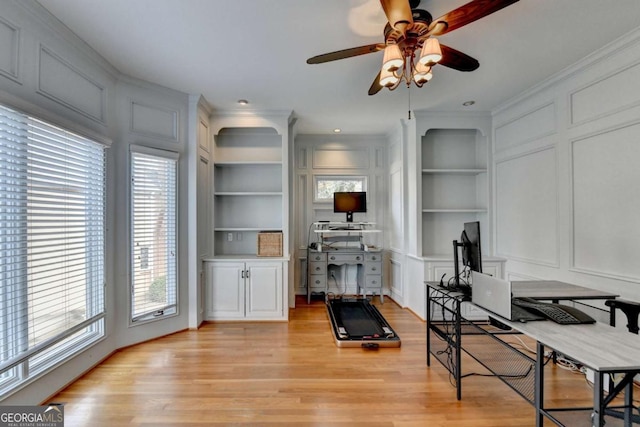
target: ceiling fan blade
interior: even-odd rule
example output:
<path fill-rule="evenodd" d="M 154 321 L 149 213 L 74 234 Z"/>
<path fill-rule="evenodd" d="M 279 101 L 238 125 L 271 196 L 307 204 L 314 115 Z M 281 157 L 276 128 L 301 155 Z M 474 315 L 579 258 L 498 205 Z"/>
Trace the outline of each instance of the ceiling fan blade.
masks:
<path fill-rule="evenodd" d="M 474 0 L 454 10 L 453 10 L 442 16 L 433 20 L 429 27 L 429 36 L 438 36 L 452 31 L 480 19 L 512 4 L 520 0 Z"/>
<path fill-rule="evenodd" d="M 441 44 L 440 45 L 442 52 L 442 59 L 437 63 L 459 71 L 475 71 L 479 66 L 479 62 L 475 59 L 457 50 Z"/>
<path fill-rule="evenodd" d="M 381 71 L 379 71 L 372 84 L 370 88 L 369 87 L 368 95 L 374 95 L 378 93 L 378 92 L 384 87 L 380 85 L 379 80 L 380 82 Z"/>
<path fill-rule="evenodd" d="M 373 44 L 369 45 L 351 48 L 315 56 L 306 60 L 307 64 L 316 64 L 328 62 L 352 57 L 372 53 L 377 52 L 385 49 L 385 44 Z"/>
<path fill-rule="evenodd" d="M 409 0 L 380 0 L 383 9 L 389 23 L 393 28 L 399 31 L 404 35 L 407 26 L 413 23 L 413 16 L 409 2 Z"/>

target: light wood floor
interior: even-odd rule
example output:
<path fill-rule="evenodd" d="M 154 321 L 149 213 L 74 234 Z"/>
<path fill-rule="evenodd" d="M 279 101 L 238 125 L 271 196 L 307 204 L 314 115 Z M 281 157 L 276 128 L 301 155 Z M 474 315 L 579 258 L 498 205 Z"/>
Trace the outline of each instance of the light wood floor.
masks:
<path fill-rule="evenodd" d="M 358 348 L 338 348 L 334 343 L 324 305 L 320 300 L 308 305 L 301 299 L 291 313 L 289 323 L 207 323 L 199 331 L 186 331 L 121 350 L 50 400 L 65 403 L 66 426 L 179 426 L 220 424 L 320 426 L 326 425 L 363 426 L 450 426 L 463 427 L 534 426 L 534 412 L 532 406 L 496 378 L 475 376 L 463 380 L 463 400 L 458 402 L 446 370 L 435 360 L 430 368 L 426 367 L 425 324 L 413 314 L 387 299 L 382 306 L 375 297 L 375 303 L 403 341 L 401 348 L 366 350 Z M 579 401 L 590 402 L 591 390 L 582 375 L 548 365 L 546 376 L 552 380 L 547 394 L 560 404 Z M 463 359 L 465 371 L 485 372 L 470 359 Z"/>

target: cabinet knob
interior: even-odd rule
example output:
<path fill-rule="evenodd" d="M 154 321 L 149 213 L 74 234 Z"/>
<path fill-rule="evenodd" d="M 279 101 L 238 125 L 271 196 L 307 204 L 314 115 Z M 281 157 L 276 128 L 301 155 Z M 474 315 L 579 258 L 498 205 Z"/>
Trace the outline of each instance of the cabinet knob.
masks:
<path fill-rule="evenodd" d="M 374 267 L 373 266 L 372 271 L 376 271 L 377 269 L 378 268 Z"/>
<path fill-rule="evenodd" d="M 375 261 L 376 259 L 377 261 L 377 257 L 375 255 L 370 258 Z"/>
<path fill-rule="evenodd" d="M 315 282 L 316 284 L 320 284 L 320 280 L 316 280 Z"/>
<path fill-rule="evenodd" d="M 320 267 L 316 267 L 315 270 L 316 271 L 320 271 L 321 270 Z"/>
<path fill-rule="evenodd" d="M 315 260 L 320 260 L 320 258 L 321 257 L 317 256 L 316 255 Z"/>
<path fill-rule="evenodd" d="M 356 260 L 360 260 L 362 258 L 360 256 L 356 256 Z"/>
<path fill-rule="evenodd" d="M 378 281 L 374 280 L 373 279 L 372 284 L 377 284 L 377 282 Z"/>
<path fill-rule="evenodd" d="M 330 258 L 331 260 L 335 260 L 335 256 L 331 256 Z"/>

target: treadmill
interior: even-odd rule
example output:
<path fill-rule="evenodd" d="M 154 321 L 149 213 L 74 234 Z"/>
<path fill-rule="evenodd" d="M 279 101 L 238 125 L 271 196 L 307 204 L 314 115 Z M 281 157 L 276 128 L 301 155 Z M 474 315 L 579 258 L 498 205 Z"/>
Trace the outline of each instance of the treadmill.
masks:
<path fill-rule="evenodd" d="M 336 344 L 339 347 L 383 348 L 394 347 L 400 347 L 401 343 L 400 337 L 398 336 L 375 306 L 373 306 L 367 299 L 356 298 L 352 299 L 331 299 L 327 301 L 326 306 Z"/>

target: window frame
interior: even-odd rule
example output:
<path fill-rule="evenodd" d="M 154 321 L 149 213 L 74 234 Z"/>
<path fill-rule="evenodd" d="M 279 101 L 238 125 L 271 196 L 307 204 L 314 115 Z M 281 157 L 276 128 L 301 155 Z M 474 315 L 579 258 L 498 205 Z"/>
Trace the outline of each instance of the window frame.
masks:
<path fill-rule="evenodd" d="M 362 189 L 352 191 L 359 191 L 368 192 L 368 176 L 364 175 L 333 175 L 323 174 L 321 175 L 314 175 L 313 184 L 313 202 L 316 203 L 327 203 L 325 204 L 333 203 L 333 197 L 329 198 L 320 198 L 318 194 L 319 190 L 319 185 L 321 181 L 358 181 L 362 184 Z M 340 190 L 343 191 L 350 191 L 352 190 Z"/>
<path fill-rule="evenodd" d="M 89 279 L 69 283 L 66 275 L 59 279 L 49 279 L 43 284 L 64 288 L 81 289 L 86 293 L 82 307 L 87 310 L 85 319 L 76 323 L 64 325 L 41 323 L 32 319 L 41 313 L 33 308 L 42 298 L 32 295 L 42 284 L 33 284 L 32 274 L 38 274 L 36 267 L 42 258 L 28 249 L 24 255 L 9 255 L 9 265 L 15 265 L 15 257 L 22 257 L 25 261 L 17 261 L 26 271 L 1 287 L 0 293 L 13 292 L 24 294 L 19 304 L 9 304 L 10 299 L 1 296 L 3 315 L 0 319 L 2 348 L 28 341 L 28 347 L 12 351 L 6 354 L 0 363 L 0 400 L 10 395 L 26 384 L 35 380 L 106 338 L 106 299 L 107 253 L 106 246 L 107 224 L 107 179 L 106 150 L 110 145 L 110 140 L 83 130 L 50 114 L 32 115 L 29 110 L 41 111 L 24 102 L 28 109 L 17 108 L 0 98 L 0 108 L 6 124 L 2 128 L 5 154 L 15 149 L 24 154 L 24 160 L 12 161 L 9 153 L 0 159 L 5 185 L 16 186 L 14 191 L 23 201 L 19 203 L 24 213 L 19 215 L 23 224 L 12 228 L 18 236 L 35 235 L 33 230 L 39 226 L 42 219 L 62 221 L 72 215 L 71 209 L 85 208 L 85 223 L 80 222 L 85 237 L 80 250 L 93 251 L 89 258 L 75 257 L 87 261 L 81 267 Z M 67 210 L 61 210 L 59 205 L 51 209 L 42 205 L 42 194 L 49 198 L 62 189 L 64 194 L 70 189 L 68 182 L 63 179 L 52 185 L 48 173 L 58 173 L 63 170 L 70 176 L 76 173 L 73 188 L 68 194 L 84 197 L 84 202 L 71 208 L 64 204 Z M 36 173 L 40 173 L 38 193 L 26 184 L 17 184 L 11 164 L 16 165 L 31 182 Z M 73 165 L 74 160 L 69 160 L 70 153 L 85 152 L 90 163 L 85 168 L 71 167 L 60 169 L 60 164 Z M 64 161 L 46 157 L 53 167 L 37 163 L 42 156 L 44 146 L 53 147 L 61 146 L 63 151 L 51 151 Z M 56 333 L 33 342 L 35 331 L 44 326 L 56 328 Z M 20 305 L 19 311 L 29 310 L 29 316 L 19 315 L 26 322 L 21 324 L 9 310 L 14 310 Z M 55 239 L 71 239 L 69 233 L 60 232 L 60 238 L 57 233 L 40 242 L 48 244 Z M 40 209 L 40 219 L 28 220 L 34 209 Z M 5 219 L 11 215 L 12 203 L 6 203 Z M 92 174 L 84 179 L 82 173 Z M 6 243 L 11 252 L 11 243 Z M 83 157 L 70 157 L 76 160 Z"/>
<path fill-rule="evenodd" d="M 178 199 L 179 153 L 150 147 L 132 144 L 130 145 L 129 164 L 129 271 L 129 292 L 128 317 L 129 327 L 136 326 L 165 319 L 179 315 L 179 278 L 177 249 L 178 245 Z M 173 276 L 173 288 L 174 302 L 166 307 L 139 314 L 134 313 L 134 309 L 136 285 L 134 281 L 136 269 L 142 271 L 151 272 L 151 266 L 143 269 L 139 259 L 136 259 L 134 247 L 136 243 L 135 239 L 134 192 L 134 154 L 149 156 L 173 162 L 174 167 L 173 190 L 173 225 L 174 235 L 173 258 L 172 265 L 169 269 Z M 152 254 L 153 248 L 149 247 L 148 251 Z M 169 281 L 165 283 L 169 286 Z"/>

